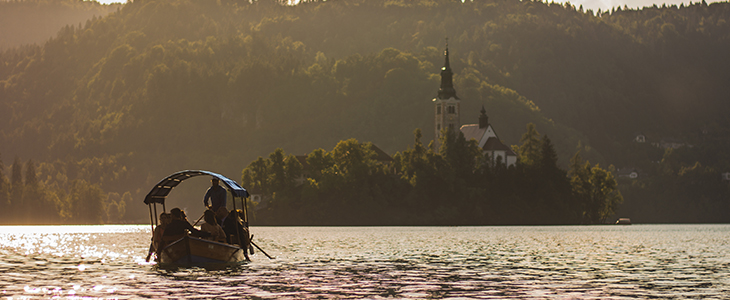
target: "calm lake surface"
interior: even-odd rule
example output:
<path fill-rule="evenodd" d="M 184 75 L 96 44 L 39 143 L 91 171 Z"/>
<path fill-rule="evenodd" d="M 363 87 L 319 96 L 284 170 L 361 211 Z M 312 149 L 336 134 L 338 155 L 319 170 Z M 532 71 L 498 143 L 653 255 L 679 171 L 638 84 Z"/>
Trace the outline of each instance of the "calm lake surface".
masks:
<path fill-rule="evenodd" d="M 544 226 L 518 227 L 252 227 L 255 242 L 276 259 L 270 260 L 258 251 L 248 264 L 217 270 L 195 268 L 169 270 L 144 262 L 150 239 L 150 226 L 123 225 L 119 226 L 0 226 L 0 297 L 7 299 L 174 299 L 187 298 L 210 299 L 297 299 L 308 298 L 331 299 L 355 298 L 558 299 L 730 299 L 730 225 Z"/>

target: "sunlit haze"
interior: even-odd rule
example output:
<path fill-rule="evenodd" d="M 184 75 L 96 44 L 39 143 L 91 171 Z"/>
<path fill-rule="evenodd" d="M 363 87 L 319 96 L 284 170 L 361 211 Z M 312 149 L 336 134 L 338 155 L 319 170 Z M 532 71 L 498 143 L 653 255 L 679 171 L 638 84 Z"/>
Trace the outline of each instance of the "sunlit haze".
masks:
<path fill-rule="evenodd" d="M 668 6 L 674 5 L 678 6 L 683 3 L 687 5 L 691 2 L 702 2 L 700 1 L 684 1 L 676 0 L 664 1 L 642 0 L 579 0 L 575 1 L 568 1 L 576 6 L 583 5 L 584 9 L 591 9 L 595 11 L 599 9 L 605 10 L 610 9 L 616 7 L 624 7 L 624 4 L 630 8 L 634 9 L 646 7 L 649 7 L 655 4 L 658 6 L 662 6 L 664 3 Z M 709 3 L 718 1 L 705 1 Z M 557 2 L 563 2 L 562 0 Z"/>
<path fill-rule="evenodd" d="M 624 7 L 624 5 L 634 9 L 638 8 L 649 7 L 655 4 L 658 6 L 665 4 L 668 6 L 675 5 L 679 5 L 683 3 L 686 5 L 692 1 L 686 1 L 675 0 L 665 1 L 643 0 L 578 0 L 574 1 L 567 1 L 577 6 L 583 5 L 584 9 L 591 9 L 595 11 L 599 9 L 605 10 L 615 7 Z M 103 4 L 120 3 L 126 3 L 126 0 L 100 0 L 99 2 Z M 707 1 L 708 3 L 717 2 L 719 1 Z M 290 2 L 298 2 L 298 0 L 294 0 Z M 565 1 L 554 1 L 557 2 L 562 3 Z M 694 2 L 702 2 L 700 1 L 693 1 Z"/>

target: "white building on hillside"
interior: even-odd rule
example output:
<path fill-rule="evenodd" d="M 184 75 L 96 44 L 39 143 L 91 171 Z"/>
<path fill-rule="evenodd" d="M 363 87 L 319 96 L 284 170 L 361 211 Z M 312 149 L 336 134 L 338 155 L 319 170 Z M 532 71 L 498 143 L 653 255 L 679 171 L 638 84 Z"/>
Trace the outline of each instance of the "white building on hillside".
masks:
<path fill-rule="evenodd" d="M 441 84 L 436 98 L 432 99 L 435 105 L 435 145 L 437 150 L 440 146 L 439 141 L 442 129 L 447 129 L 457 133 L 457 129 L 461 131 L 467 140 L 474 139 L 478 142 L 479 147 L 487 154 L 491 157 L 494 163 L 500 161 L 508 166 L 514 165 L 517 160 L 517 154 L 508 146 L 503 144 L 499 139 L 495 131 L 489 122 L 484 107 L 482 107 L 481 114 L 479 118 L 479 124 L 467 124 L 462 126 L 460 123 L 460 100 L 457 96 L 453 84 L 453 73 L 450 66 L 448 44 L 447 45 L 444 53 L 445 57 L 445 63 L 441 70 Z"/>
<path fill-rule="evenodd" d="M 491 157 L 494 163 L 500 161 L 509 167 L 517 163 L 517 155 L 510 147 L 502 143 L 496 133 L 496 132 L 488 121 L 486 110 L 482 107 L 479 119 L 479 124 L 469 124 L 463 125 L 460 129 L 466 139 L 467 140 L 474 139 L 478 142 L 478 146 Z"/>

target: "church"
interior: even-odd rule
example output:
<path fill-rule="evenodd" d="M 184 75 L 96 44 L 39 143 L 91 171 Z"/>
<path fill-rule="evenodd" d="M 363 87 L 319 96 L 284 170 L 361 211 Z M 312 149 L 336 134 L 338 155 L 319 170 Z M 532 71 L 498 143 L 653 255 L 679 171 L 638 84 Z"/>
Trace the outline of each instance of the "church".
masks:
<path fill-rule="evenodd" d="M 444 128 L 458 134 L 457 129 L 463 134 L 466 140 L 475 139 L 484 153 L 489 155 L 494 163 L 500 161 L 509 167 L 515 164 L 517 160 L 517 155 L 511 148 L 500 141 L 496 132 L 490 123 L 483 105 L 480 114 L 478 124 L 469 124 L 461 125 L 460 120 L 460 99 L 456 94 L 453 84 L 453 73 L 450 66 L 449 57 L 448 42 L 444 53 L 445 59 L 444 65 L 441 70 L 441 84 L 436 97 L 432 100 L 435 105 L 435 141 L 436 149 L 440 148 L 439 139 Z"/>

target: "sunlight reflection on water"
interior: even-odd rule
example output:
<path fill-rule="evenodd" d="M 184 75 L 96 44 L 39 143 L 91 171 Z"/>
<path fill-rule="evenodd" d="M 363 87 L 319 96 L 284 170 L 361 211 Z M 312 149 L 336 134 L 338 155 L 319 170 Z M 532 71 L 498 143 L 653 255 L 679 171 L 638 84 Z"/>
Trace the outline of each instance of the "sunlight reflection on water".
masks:
<path fill-rule="evenodd" d="M 19 299 L 76 298 L 85 297 L 107 299 L 168 298 L 240 298 L 281 299 L 324 298 L 328 299 L 361 298 L 562 299 L 710 298 L 730 300 L 730 247 L 728 243 L 730 225 L 549 226 L 521 227 L 252 227 L 256 243 L 277 259 L 269 260 L 259 252 L 252 257 L 253 262 L 234 267 L 207 270 L 202 268 L 164 269 L 144 262 L 149 243 L 150 226 L 0 226 L 0 297 Z"/>

